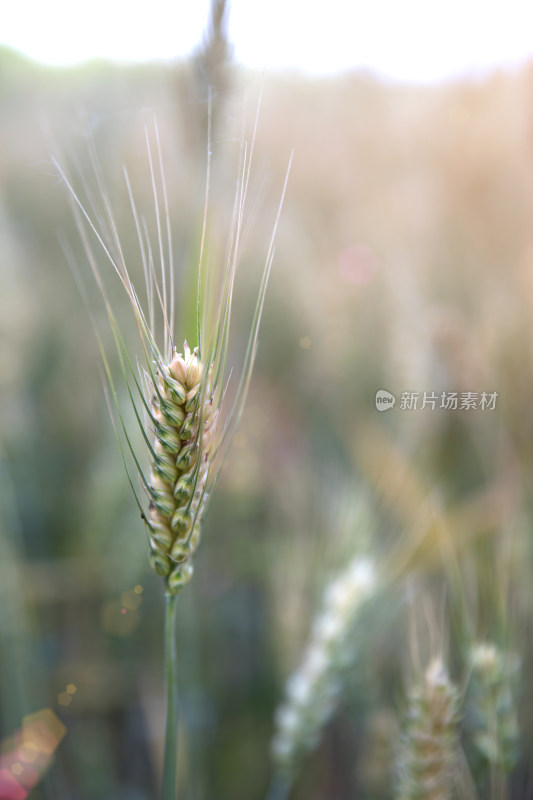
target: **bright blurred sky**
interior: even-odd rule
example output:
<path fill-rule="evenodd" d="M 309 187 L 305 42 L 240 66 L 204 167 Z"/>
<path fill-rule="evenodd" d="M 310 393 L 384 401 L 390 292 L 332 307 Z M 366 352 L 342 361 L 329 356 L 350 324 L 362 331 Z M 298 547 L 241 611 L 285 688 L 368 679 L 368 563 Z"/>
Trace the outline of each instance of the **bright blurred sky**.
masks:
<path fill-rule="evenodd" d="M 330 0 L 314 3 L 305 0 L 233 0 L 230 10 L 230 34 L 236 60 L 254 68 L 294 68 L 315 74 L 362 68 L 393 79 L 427 83 L 467 74 L 483 72 L 499 66 L 516 66 L 533 55 L 533 3 L 529 0 L 346 0 Z M 72 0 L 14 0 L 3 8 L 0 41 L 46 63 L 69 64 L 96 56 L 129 61 L 171 58 L 188 54 L 201 38 L 208 12 L 209 0 L 89 0 L 83 3 Z"/>

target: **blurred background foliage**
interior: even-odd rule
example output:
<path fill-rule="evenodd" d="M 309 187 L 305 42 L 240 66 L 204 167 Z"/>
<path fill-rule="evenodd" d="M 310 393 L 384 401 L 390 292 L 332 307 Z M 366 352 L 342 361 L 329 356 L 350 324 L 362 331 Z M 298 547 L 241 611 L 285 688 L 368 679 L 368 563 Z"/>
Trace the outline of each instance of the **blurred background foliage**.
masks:
<path fill-rule="evenodd" d="M 509 782 L 509 797 L 532 797 L 531 584 L 533 386 L 533 70 L 426 89 L 386 84 L 363 74 L 313 80 L 290 74 L 264 77 L 244 255 L 240 269 L 230 358 L 239 364 L 290 152 L 295 152 L 247 407 L 205 525 L 193 581 L 180 598 L 179 641 L 183 722 L 181 780 L 187 800 L 264 798 L 270 775 L 269 748 L 274 712 L 288 674 L 297 665 L 325 584 L 357 552 L 387 563 L 395 578 L 368 621 L 358 666 L 345 701 L 295 785 L 294 798 L 389 798 L 392 779 L 385 765 L 412 662 L 411 626 L 426 660 L 438 641 L 460 682 L 464 644 L 477 636 L 512 645 L 523 660 L 521 699 L 522 757 Z M 105 402 L 97 342 L 69 261 L 76 263 L 97 322 L 104 317 L 52 156 L 69 167 L 81 187 L 91 187 L 91 146 L 98 155 L 132 270 L 139 258 L 121 165 L 128 167 L 138 204 L 150 213 L 151 193 L 144 131 L 157 118 L 167 178 L 174 250 L 182 292 L 178 300 L 182 330 L 190 313 L 190 277 L 196 268 L 205 186 L 207 97 L 212 91 L 214 168 L 211 202 L 213 258 L 223 252 L 235 182 L 235 161 L 244 114 L 250 135 L 261 78 L 240 72 L 230 61 L 230 48 L 212 32 L 189 63 L 123 67 L 101 62 L 67 70 L 40 67 L 5 49 L 0 50 L 0 730 L 6 753 L 25 716 L 49 707 L 66 728 L 47 775 L 31 793 L 33 798 L 142 800 L 156 796 L 162 757 L 162 595 L 160 581 L 148 568 L 145 531 L 126 479 Z M 401 392 L 499 392 L 493 411 L 401 410 Z M 381 387 L 396 394 L 396 408 L 380 415 L 373 400 Z M 432 602 L 445 610 L 430 625 L 419 620 Z M 119 316 L 127 312 L 125 297 L 110 282 Z"/>

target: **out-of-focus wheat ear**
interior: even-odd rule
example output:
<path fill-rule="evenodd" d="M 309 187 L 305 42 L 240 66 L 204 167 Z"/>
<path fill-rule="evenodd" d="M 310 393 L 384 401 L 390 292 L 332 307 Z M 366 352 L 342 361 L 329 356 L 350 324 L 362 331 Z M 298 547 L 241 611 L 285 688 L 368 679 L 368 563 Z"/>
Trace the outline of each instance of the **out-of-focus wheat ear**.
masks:
<path fill-rule="evenodd" d="M 401 744 L 398 762 L 398 788 L 395 796 L 400 800 L 450 800 L 454 796 L 458 757 L 458 732 L 459 698 L 458 690 L 451 682 L 441 659 L 435 659 L 410 692 L 405 732 Z"/>
<path fill-rule="evenodd" d="M 369 560 L 357 558 L 330 584 L 326 590 L 322 609 L 315 619 L 309 643 L 299 668 L 287 681 L 285 700 L 275 713 L 275 732 L 272 742 L 271 749 L 277 776 L 275 783 L 286 785 L 292 781 L 302 757 L 316 746 L 323 728 L 334 712 L 343 688 L 345 670 L 353 664 L 358 654 L 358 640 L 356 626 L 362 607 L 375 590 L 376 578 L 374 564 Z"/>
<path fill-rule="evenodd" d="M 472 647 L 469 656 L 471 675 L 467 697 L 471 721 L 471 734 L 474 744 L 488 766 L 504 774 L 512 771 L 518 762 L 519 754 L 519 730 L 517 708 L 517 699 L 521 670 L 520 659 L 516 653 L 500 649 L 493 642 L 479 642 Z"/>

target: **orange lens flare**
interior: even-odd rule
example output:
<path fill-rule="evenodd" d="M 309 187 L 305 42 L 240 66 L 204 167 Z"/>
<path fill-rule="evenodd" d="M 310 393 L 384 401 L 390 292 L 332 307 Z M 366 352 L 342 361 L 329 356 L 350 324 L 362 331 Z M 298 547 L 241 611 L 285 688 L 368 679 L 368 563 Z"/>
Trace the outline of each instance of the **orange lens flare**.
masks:
<path fill-rule="evenodd" d="M 66 728 L 50 708 L 46 708 L 23 718 L 22 727 L 12 736 L 2 741 L 0 760 L 0 799 L 5 800 L 25 800 L 29 793 L 37 784 L 50 764 L 55 750 L 66 733 Z"/>

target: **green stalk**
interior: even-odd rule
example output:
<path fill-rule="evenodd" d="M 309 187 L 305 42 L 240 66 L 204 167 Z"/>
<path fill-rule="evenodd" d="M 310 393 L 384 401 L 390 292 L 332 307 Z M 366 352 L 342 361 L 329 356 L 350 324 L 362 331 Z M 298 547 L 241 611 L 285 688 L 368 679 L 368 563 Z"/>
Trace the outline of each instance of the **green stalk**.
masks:
<path fill-rule="evenodd" d="M 165 681 L 167 701 L 167 715 L 164 759 L 162 800 L 177 800 L 177 780 L 179 701 L 179 696 L 177 676 L 177 646 L 175 630 L 177 599 L 177 594 L 171 594 L 167 592 L 165 596 L 165 628 L 164 632 L 165 646 Z"/>

